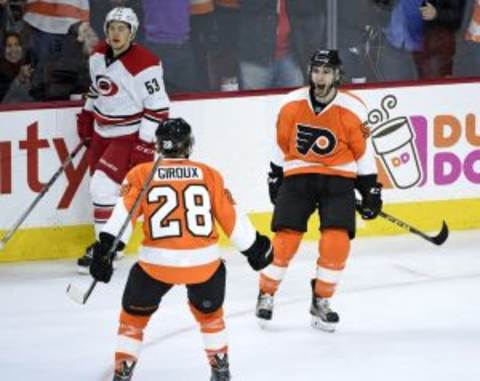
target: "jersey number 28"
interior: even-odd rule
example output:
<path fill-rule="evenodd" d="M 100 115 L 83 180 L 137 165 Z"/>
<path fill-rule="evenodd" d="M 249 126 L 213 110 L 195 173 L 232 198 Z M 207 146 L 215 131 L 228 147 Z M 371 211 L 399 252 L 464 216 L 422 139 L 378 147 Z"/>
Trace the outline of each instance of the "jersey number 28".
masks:
<path fill-rule="evenodd" d="M 183 197 L 183 201 L 185 218 L 185 225 L 189 231 L 194 236 L 209 236 L 213 228 L 213 221 L 211 211 L 211 203 L 208 190 L 202 185 L 190 185 L 185 188 L 181 194 L 173 188 L 166 185 L 151 188 L 147 196 L 147 203 L 161 203 L 161 205 L 150 217 L 150 228 L 152 239 L 158 239 L 170 237 L 178 237 L 182 236 L 182 225 L 180 219 L 168 218 L 176 209 L 180 207 L 179 197 Z"/>

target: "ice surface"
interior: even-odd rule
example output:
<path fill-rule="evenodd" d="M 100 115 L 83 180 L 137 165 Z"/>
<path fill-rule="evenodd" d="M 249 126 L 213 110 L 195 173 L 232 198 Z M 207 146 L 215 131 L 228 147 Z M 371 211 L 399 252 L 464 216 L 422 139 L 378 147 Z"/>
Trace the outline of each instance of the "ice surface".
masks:
<path fill-rule="evenodd" d="M 480 270 L 480 231 L 453 232 L 444 246 L 437 247 L 415 236 L 408 235 L 385 238 L 356 239 L 352 245 L 352 253 L 332 307 L 340 313 L 341 321 L 336 333 L 330 334 L 311 328 L 308 311 L 310 300 L 309 278 L 313 274 L 317 244 L 311 243 L 303 245 L 289 269 L 276 298 L 273 322 L 268 330 L 260 330 L 253 313 L 257 294 L 257 274 L 250 270 L 243 256 L 225 249 L 228 272 L 227 293 L 225 308 L 229 339 L 231 370 L 235 381 L 293 380 L 298 381 L 398 381 L 480 381 Z M 0 380 L 15 381 L 103 381 L 112 379 L 112 365 L 121 296 L 127 275 L 134 258 L 130 257 L 121 261 L 111 283 L 98 285 L 86 305 L 77 305 L 65 295 L 66 285 L 72 282 L 86 290 L 91 281 L 90 277 L 77 275 L 74 261 L 36 262 L 0 265 Z M 201 336 L 187 307 L 185 289 L 177 286 L 166 296 L 147 329 L 143 350 L 133 379 L 137 381 L 209 380 L 209 372 L 202 346 Z"/>

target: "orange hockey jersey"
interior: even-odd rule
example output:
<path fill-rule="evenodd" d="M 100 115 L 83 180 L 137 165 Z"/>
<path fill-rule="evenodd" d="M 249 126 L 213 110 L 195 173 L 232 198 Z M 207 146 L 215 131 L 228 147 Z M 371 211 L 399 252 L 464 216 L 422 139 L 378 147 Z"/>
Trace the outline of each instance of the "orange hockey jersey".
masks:
<path fill-rule="evenodd" d="M 219 233 L 216 226 L 216 222 L 241 252 L 250 248 L 256 238 L 256 231 L 247 216 L 238 209 L 229 191 L 224 186 L 224 181 L 220 173 L 208 165 L 186 159 L 165 159 L 157 169 L 149 188 L 129 226 L 121 238 L 122 242 L 128 242 L 136 219 L 142 214 L 144 239 L 139 250 L 139 265 L 153 278 L 172 284 L 188 284 L 204 282 L 215 272 L 220 263 L 220 250 L 218 246 Z M 122 199 L 117 203 L 111 217 L 102 230 L 116 236 L 153 168 L 153 163 L 144 163 L 132 169 L 127 175 L 122 188 Z"/>
<path fill-rule="evenodd" d="M 333 100 L 318 115 L 314 112 L 310 100 L 308 87 L 304 87 L 288 94 L 281 106 L 276 124 L 276 143 L 274 157 L 272 161 L 283 168 L 285 176 L 303 173 L 319 173 L 354 178 L 358 175 L 377 173 L 373 148 L 365 136 L 366 128 L 364 124 L 367 116 L 367 111 L 363 102 L 357 97 L 347 92 L 339 90 Z"/>

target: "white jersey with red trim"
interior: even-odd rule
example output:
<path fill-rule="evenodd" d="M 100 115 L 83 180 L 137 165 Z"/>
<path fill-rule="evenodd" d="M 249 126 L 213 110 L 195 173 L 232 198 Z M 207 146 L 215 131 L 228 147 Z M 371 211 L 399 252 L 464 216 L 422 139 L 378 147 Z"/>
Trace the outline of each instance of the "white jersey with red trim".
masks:
<path fill-rule="evenodd" d="M 90 74 L 92 83 L 85 107 L 85 109 L 94 113 L 95 121 L 95 130 L 101 137 L 117 137 L 139 132 L 139 137 L 146 142 L 155 142 L 155 131 L 159 122 L 168 117 L 169 107 L 170 102 L 164 86 L 162 65 L 158 57 L 140 45 L 134 44 L 117 58 L 112 58 L 111 50 L 106 43 L 101 43 L 90 58 Z"/>

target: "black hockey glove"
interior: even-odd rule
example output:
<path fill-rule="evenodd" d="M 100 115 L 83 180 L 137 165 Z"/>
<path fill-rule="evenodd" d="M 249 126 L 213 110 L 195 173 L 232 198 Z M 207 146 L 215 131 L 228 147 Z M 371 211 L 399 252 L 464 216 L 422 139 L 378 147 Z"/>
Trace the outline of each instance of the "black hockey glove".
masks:
<path fill-rule="evenodd" d="M 262 235 L 257 232 L 255 241 L 250 248 L 240 253 L 246 256 L 249 264 L 255 271 L 261 270 L 270 264 L 273 260 L 273 248 L 270 239 L 266 236 Z"/>
<path fill-rule="evenodd" d="M 359 175 L 355 183 L 355 187 L 360 193 L 362 197 L 361 202 L 357 203 L 356 208 L 359 214 L 366 220 L 370 220 L 376 218 L 380 212 L 382 208 L 383 203 L 381 195 L 382 184 L 378 183 L 376 175 Z"/>
<path fill-rule="evenodd" d="M 101 282 L 108 283 L 112 277 L 113 271 L 113 259 L 115 255 L 114 251 L 112 255 L 108 255 L 109 251 L 113 244 L 115 237 L 108 233 L 101 232 L 99 237 L 99 241 L 95 242 L 93 249 L 93 255 L 92 262 L 90 266 L 90 273 L 94 279 Z M 117 246 L 116 251 L 121 250 L 126 246 L 120 241 Z"/>
<path fill-rule="evenodd" d="M 283 167 L 278 166 L 271 162 L 270 164 L 271 170 L 268 174 L 268 180 L 269 194 L 271 203 L 275 205 L 279 190 L 281 185 L 283 181 Z"/>

